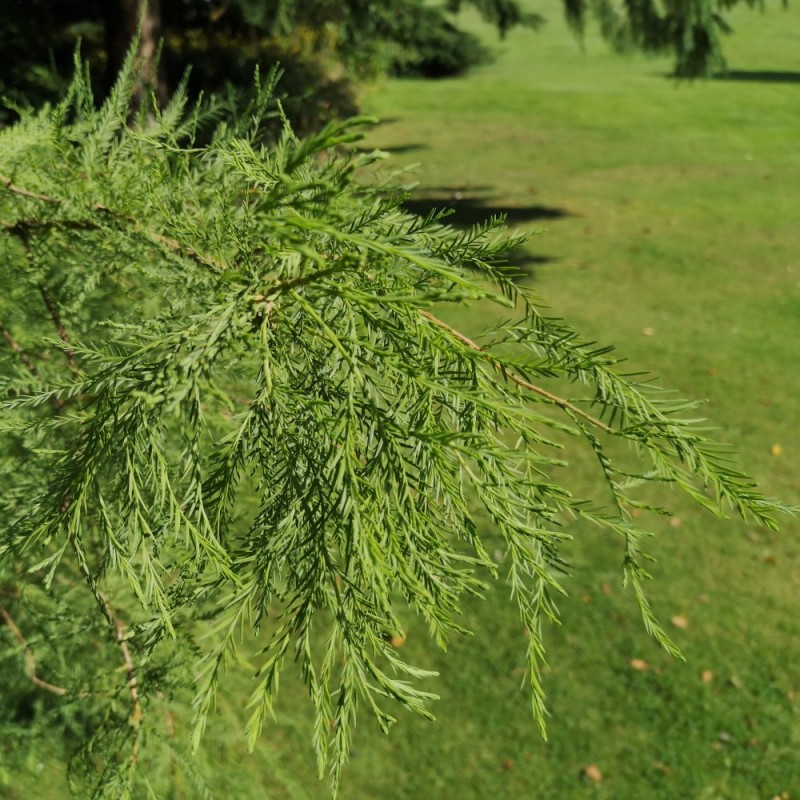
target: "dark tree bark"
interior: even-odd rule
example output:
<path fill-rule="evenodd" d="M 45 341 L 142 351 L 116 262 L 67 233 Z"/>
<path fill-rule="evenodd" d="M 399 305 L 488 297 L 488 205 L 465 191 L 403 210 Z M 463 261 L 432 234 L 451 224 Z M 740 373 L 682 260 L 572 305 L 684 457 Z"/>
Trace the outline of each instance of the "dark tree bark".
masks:
<path fill-rule="evenodd" d="M 140 78 L 135 91 L 134 100 L 137 105 L 143 101 L 149 91 L 153 91 L 160 105 L 165 104 L 168 93 L 163 71 L 157 63 L 157 58 L 161 33 L 161 17 L 160 0 L 117 0 L 106 5 L 106 37 L 108 58 L 106 72 L 106 84 L 108 91 L 112 87 L 134 37 L 139 34 L 140 41 L 138 53 L 140 68 Z"/>

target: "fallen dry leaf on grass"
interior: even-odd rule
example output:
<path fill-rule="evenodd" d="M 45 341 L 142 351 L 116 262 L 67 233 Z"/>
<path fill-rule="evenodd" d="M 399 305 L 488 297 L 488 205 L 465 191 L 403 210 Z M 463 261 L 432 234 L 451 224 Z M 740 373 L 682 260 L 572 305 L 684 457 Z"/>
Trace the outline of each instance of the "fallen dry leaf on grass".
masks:
<path fill-rule="evenodd" d="M 594 782 L 598 782 L 602 781 L 603 777 L 602 773 L 598 766 L 594 764 L 591 764 L 584 769 L 584 775 L 589 779 Z"/>
<path fill-rule="evenodd" d="M 711 670 L 704 670 L 701 675 L 701 679 L 704 684 L 710 683 L 713 679 L 714 675 Z"/>
<path fill-rule="evenodd" d="M 671 618 L 671 622 L 674 627 L 681 629 L 687 629 L 689 624 L 688 620 L 685 616 L 681 615 L 676 615 Z"/>
<path fill-rule="evenodd" d="M 647 671 L 649 668 L 649 664 L 644 660 L 636 658 L 630 660 L 630 665 L 634 670 L 641 671 Z"/>

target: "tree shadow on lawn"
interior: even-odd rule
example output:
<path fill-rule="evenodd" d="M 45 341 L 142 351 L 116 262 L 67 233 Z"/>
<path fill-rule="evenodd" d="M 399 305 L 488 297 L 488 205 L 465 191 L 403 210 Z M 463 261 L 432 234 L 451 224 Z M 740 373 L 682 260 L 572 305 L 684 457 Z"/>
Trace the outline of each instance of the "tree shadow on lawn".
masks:
<path fill-rule="evenodd" d="M 404 154 L 418 151 L 428 149 L 429 145 L 422 143 L 409 143 L 411 144 L 377 147 L 358 147 L 354 148 L 356 152 L 363 153 L 370 153 L 377 150 L 395 155 L 400 154 Z"/>
<path fill-rule="evenodd" d="M 449 209 L 453 213 L 443 218 L 442 222 L 462 230 L 486 222 L 492 217 L 503 216 L 507 225 L 518 226 L 539 220 L 552 220 L 573 216 L 566 209 L 537 204 L 526 206 L 493 204 L 490 197 L 482 197 L 478 194 L 487 192 L 489 187 L 472 187 L 467 191 L 457 187 L 435 187 L 421 195 L 413 197 L 404 202 L 403 207 L 411 213 L 424 217 L 435 210 Z M 533 277 L 534 265 L 553 262 L 558 259 L 531 254 L 526 248 L 520 248 L 507 258 L 508 265 L 519 270 L 520 277 Z"/>
<path fill-rule="evenodd" d="M 800 72 L 796 71 L 779 71 L 757 70 L 753 71 L 741 70 L 729 70 L 729 71 L 715 75 L 713 80 L 748 82 L 778 83 L 791 84 L 793 83 L 800 84 Z"/>

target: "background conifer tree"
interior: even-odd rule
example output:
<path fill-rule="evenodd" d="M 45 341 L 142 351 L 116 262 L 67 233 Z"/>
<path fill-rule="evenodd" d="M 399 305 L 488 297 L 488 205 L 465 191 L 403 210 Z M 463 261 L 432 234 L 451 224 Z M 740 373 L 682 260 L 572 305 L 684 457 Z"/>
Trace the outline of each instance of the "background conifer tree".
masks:
<path fill-rule="evenodd" d="M 95 63 L 97 76 L 105 74 L 102 91 L 110 90 L 134 32 L 141 27 L 142 85 L 155 88 L 162 102 L 190 63 L 193 67 L 192 92 L 248 83 L 254 65 L 280 61 L 288 70 L 283 89 L 293 95 L 308 94 L 316 110 L 310 114 L 308 96 L 293 116 L 311 128 L 323 117 L 352 112 L 354 97 L 350 79 L 382 72 L 436 76 L 457 74 L 492 56 L 479 39 L 459 26 L 455 12 L 469 6 L 503 34 L 515 27 L 537 28 L 553 14 L 525 0 L 447 0 L 439 5 L 416 0 L 187 0 L 172 2 L 133 0 L 59 2 L 55 0 L 6 0 L 0 24 L 0 43 L 6 56 L 0 67 L 0 91 L 23 103 L 57 98 L 70 67 L 71 50 L 80 39 L 86 56 Z M 595 25 L 615 49 L 674 55 L 674 73 L 683 76 L 708 75 L 725 67 L 722 49 L 724 35 L 732 30 L 726 16 L 737 0 L 693 0 L 687 2 L 636 0 L 620 4 L 604 0 L 564 0 L 563 9 L 568 24 L 580 35 Z M 738 0 L 750 7 L 763 8 L 757 0 Z"/>

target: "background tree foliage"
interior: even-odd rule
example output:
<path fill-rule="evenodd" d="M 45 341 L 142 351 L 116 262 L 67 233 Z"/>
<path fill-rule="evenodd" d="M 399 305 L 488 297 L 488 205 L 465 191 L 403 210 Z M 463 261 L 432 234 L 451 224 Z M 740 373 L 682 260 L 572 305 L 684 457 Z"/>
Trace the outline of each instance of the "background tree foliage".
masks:
<path fill-rule="evenodd" d="M 440 5 L 414 0 L 186 0 L 173 2 L 150 1 L 146 8 L 142 39 L 148 66 L 143 69 L 143 80 L 153 83 L 163 101 L 190 64 L 194 68 L 189 87 L 194 93 L 247 84 L 254 66 L 281 62 L 286 72 L 282 90 L 295 101 L 286 108 L 296 125 L 310 129 L 336 114 L 343 116 L 355 112 L 355 96 L 350 79 L 388 71 L 406 75 L 439 76 L 457 74 L 492 55 L 475 36 L 458 28 L 455 14 L 467 5 L 475 9 L 502 34 L 517 26 L 536 28 L 546 19 L 521 0 L 450 0 Z M 60 2 L 56 0 L 7 0 L 0 24 L 0 44 L 5 55 L 0 71 L 0 90 L 17 102 L 53 101 L 66 86 L 75 42 L 82 38 L 85 56 L 97 65 L 97 76 L 106 75 L 101 88 L 106 92 L 113 83 L 146 4 L 139 0 Z M 676 76 L 699 76 L 723 69 L 722 35 L 730 30 L 725 14 L 737 0 L 700 0 L 660 2 L 645 0 L 617 3 L 606 0 L 563 0 L 567 23 L 580 35 L 594 21 L 615 49 L 674 54 Z M 164 40 L 159 74 L 153 69 L 161 36 Z M 759 0 L 743 0 L 748 6 L 762 8 Z"/>
<path fill-rule="evenodd" d="M 248 702 L 247 736 L 255 742 L 277 695 L 281 673 L 293 663 L 308 689 L 320 772 L 330 765 L 336 789 L 359 708 L 366 708 L 385 731 L 397 706 L 430 715 L 426 671 L 402 658 L 392 644 L 410 614 L 423 620 L 439 647 L 461 631 L 460 602 L 499 574 L 474 519 L 483 508 L 504 541 L 510 590 L 528 632 L 528 676 L 534 716 L 544 726 L 542 623 L 556 619 L 565 520 L 577 518 L 620 539 L 623 569 L 650 632 L 670 651 L 677 652 L 649 609 L 643 588 L 646 573 L 635 509 L 652 508 L 648 484 L 675 485 L 712 512 L 730 509 L 770 527 L 781 504 L 765 499 L 710 440 L 688 404 L 623 371 L 611 349 L 583 342 L 565 322 L 547 317 L 502 263 L 520 240 L 499 235 L 496 221 L 459 233 L 434 213 L 422 219 L 404 212 L 392 179 L 367 189 L 357 174 L 381 156 L 348 152 L 361 120 L 330 124 L 313 136 L 298 139 L 272 99 L 272 81 L 258 84 L 245 113 L 233 116 L 222 101 L 190 107 L 183 87 L 167 106 L 130 105 L 138 80 L 131 58 L 108 100 L 98 109 L 82 67 L 62 103 L 31 113 L 0 133 L 0 265 L 3 272 L 0 447 L 0 601 L 11 680 L 53 700 L 5 719 L 11 737 L 26 735 L 22 717 L 46 718 L 84 736 L 71 767 L 71 785 L 78 796 L 138 797 L 166 786 L 163 747 L 190 770 L 190 761 L 160 734 L 160 708 L 189 691 L 194 697 L 194 744 L 201 739 L 227 666 L 244 645 L 257 679 Z M 441 319 L 447 308 L 480 301 L 507 308 L 508 322 L 468 337 Z M 606 499 L 592 502 L 572 494 L 565 468 L 575 447 L 593 451 Z"/>

